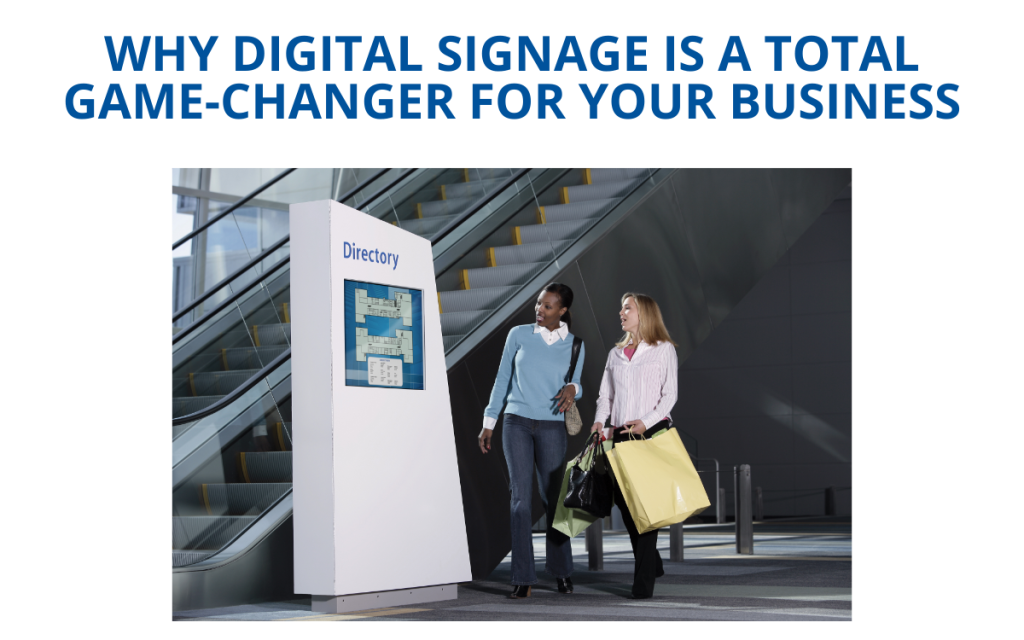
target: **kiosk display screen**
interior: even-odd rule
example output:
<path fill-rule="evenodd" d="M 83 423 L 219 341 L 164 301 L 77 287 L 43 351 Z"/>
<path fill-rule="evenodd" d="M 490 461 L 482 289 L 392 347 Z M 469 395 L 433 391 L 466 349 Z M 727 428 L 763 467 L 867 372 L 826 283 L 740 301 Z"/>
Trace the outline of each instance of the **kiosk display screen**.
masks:
<path fill-rule="evenodd" d="M 345 350 L 346 386 L 357 386 L 424 390 L 422 290 L 378 284 L 345 280 Z"/>

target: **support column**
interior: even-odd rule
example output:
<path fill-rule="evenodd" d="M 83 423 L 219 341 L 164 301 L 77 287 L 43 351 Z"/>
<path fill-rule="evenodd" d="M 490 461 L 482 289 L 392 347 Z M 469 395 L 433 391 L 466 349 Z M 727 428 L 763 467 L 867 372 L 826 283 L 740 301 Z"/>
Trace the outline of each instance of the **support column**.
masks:
<path fill-rule="evenodd" d="M 585 533 L 588 556 L 588 569 L 592 571 L 603 571 L 603 519 L 599 519 L 585 529 Z"/>
<path fill-rule="evenodd" d="M 753 543 L 751 485 L 750 465 L 740 465 L 735 467 L 736 517 L 736 538 L 737 554 L 753 554 Z"/>
<path fill-rule="evenodd" d="M 680 562 L 684 561 L 684 534 L 682 522 L 669 526 L 670 544 L 670 560 L 674 562 Z"/>

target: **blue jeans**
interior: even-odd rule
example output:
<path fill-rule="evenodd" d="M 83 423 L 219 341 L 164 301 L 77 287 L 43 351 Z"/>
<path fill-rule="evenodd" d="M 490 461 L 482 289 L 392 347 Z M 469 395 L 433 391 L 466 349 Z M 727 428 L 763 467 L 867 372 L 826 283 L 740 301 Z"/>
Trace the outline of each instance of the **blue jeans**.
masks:
<path fill-rule="evenodd" d="M 512 585 L 531 585 L 537 583 L 533 549 L 531 504 L 534 468 L 536 462 L 539 491 L 546 507 L 546 570 L 556 578 L 564 578 L 571 575 L 573 566 L 572 559 L 571 538 L 552 528 L 565 467 L 564 462 L 567 440 L 564 422 L 535 420 L 506 414 L 503 422 L 502 444 L 510 478 L 511 551 L 512 555 L 511 580 Z"/>

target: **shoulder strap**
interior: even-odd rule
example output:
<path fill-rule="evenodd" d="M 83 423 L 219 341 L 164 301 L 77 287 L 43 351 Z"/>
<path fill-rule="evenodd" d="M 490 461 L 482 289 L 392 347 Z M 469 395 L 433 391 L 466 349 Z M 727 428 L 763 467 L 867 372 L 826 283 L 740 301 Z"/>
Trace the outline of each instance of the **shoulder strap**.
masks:
<path fill-rule="evenodd" d="M 580 337 L 574 335 L 572 347 L 570 367 L 564 382 L 567 384 L 571 382 L 573 378 L 579 355 L 581 346 L 583 341 Z"/>

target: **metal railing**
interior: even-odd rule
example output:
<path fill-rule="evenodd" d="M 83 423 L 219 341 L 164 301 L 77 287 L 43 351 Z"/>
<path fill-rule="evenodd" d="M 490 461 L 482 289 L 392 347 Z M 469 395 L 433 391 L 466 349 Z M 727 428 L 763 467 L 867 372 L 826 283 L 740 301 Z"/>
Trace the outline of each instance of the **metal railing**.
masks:
<path fill-rule="evenodd" d="M 751 485 L 751 466 L 746 464 L 733 466 L 733 486 L 734 506 L 738 506 L 733 522 L 737 554 L 750 555 L 754 554 L 753 524 L 764 521 L 764 489 Z M 599 571 L 604 569 L 603 548 L 604 518 L 597 520 L 585 530 L 585 542 L 588 555 L 588 570 Z M 824 495 L 826 517 L 837 515 L 837 492 L 848 491 L 851 487 L 830 486 L 821 489 L 809 490 L 795 497 Z M 670 549 L 670 562 L 684 562 L 684 533 L 683 522 L 668 526 Z M 726 524 L 726 488 L 720 486 L 718 460 L 711 458 L 701 459 L 715 462 L 717 504 L 716 513 L 717 524 Z M 775 492 L 792 493 L 796 490 L 767 490 Z M 697 470 L 698 475 L 712 472 Z"/>
<path fill-rule="evenodd" d="M 179 239 L 172 243 L 172 251 L 204 231 L 217 222 L 246 204 L 251 200 L 271 186 L 296 170 L 295 168 L 290 168 L 279 174 L 253 191 L 246 195 L 226 209 Z"/>
<path fill-rule="evenodd" d="M 212 415 L 237 399 L 285 361 L 292 356 L 292 348 L 288 347 L 284 352 L 238 387 L 205 409 L 177 418 L 171 418 L 171 426 L 186 424 Z M 464 213 L 436 233 L 430 241 L 431 246 L 436 245 L 454 228 L 485 207 L 507 188 L 533 168 L 525 167 L 503 182 L 491 193 L 480 198 Z M 262 285 L 267 276 L 287 264 L 292 256 L 286 256 L 262 273 L 260 278 L 256 279 L 237 293 L 232 295 L 205 316 L 212 317 L 257 286 Z M 414 167 L 399 176 L 359 206 L 365 207 L 376 200 L 393 186 L 420 168 Z M 189 326 L 171 337 L 172 345 L 203 324 L 198 322 Z M 292 236 L 287 236 L 279 242 L 279 248 L 289 241 Z M 350 198 L 354 191 L 350 191 L 343 199 Z M 256 190 L 248 199 L 260 192 Z"/>

